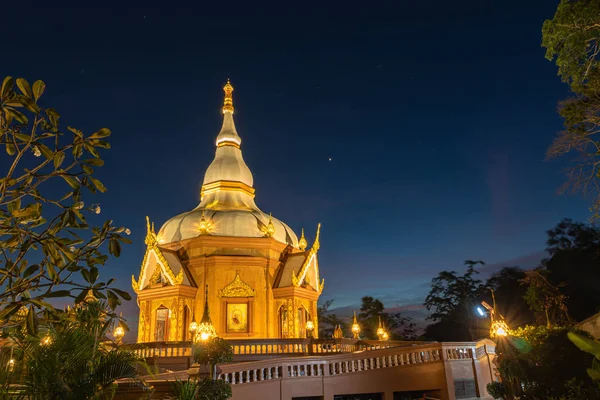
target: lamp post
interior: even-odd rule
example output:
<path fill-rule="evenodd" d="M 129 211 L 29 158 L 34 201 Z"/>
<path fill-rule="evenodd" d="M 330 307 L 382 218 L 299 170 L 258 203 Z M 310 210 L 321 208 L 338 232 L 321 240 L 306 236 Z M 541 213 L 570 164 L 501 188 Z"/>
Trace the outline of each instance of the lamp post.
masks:
<path fill-rule="evenodd" d="M 509 335 L 510 329 L 503 316 L 497 312 L 494 290 L 490 288 L 492 294 L 493 306 L 489 305 L 486 301 L 482 301 L 481 304 L 485 309 L 486 311 L 480 307 L 477 307 L 477 311 L 481 317 L 486 315 L 490 315 L 490 337 L 492 338 L 505 337 Z"/>
<path fill-rule="evenodd" d="M 359 335 L 361 330 L 360 326 L 358 323 L 356 315 L 356 312 L 354 311 L 353 323 L 351 328 L 354 339 L 360 339 Z"/>

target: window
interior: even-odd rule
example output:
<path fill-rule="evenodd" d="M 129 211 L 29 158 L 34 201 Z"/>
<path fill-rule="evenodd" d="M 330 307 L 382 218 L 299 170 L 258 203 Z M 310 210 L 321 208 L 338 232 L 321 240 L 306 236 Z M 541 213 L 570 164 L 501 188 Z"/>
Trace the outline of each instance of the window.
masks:
<path fill-rule="evenodd" d="M 477 397 L 477 393 L 474 379 L 468 380 L 454 380 L 455 391 L 455 395 L 456 399 L 468 398 Z"/>
<path fill-rule="evenodd" d="M 155 341 L 164 341 L 168 340 L 168 329 L 169 315 L 170 311 L 165 307 L 161 307 L 156 310 L 156 322 Z"/>

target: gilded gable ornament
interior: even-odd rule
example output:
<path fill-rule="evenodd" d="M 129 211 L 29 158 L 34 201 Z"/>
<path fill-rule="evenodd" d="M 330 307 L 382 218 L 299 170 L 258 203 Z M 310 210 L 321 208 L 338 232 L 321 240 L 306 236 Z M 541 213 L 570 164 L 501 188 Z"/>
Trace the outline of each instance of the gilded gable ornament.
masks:
<path fill-rule="evenodd" d="M 241 277 L 239 276 L 239 272 L 236 272 L 236 275 L 233 281 L 222 289 L 219 292 L 220 297 L 254 297 L 256 293 L 254 289 L 246 283 L 242 281 Z"/>

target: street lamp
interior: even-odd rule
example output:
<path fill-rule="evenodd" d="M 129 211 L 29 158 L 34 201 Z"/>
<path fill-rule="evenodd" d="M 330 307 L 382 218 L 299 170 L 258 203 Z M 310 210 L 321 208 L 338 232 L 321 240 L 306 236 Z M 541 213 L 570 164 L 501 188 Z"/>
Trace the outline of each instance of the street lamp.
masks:
<path fill-rule="evenodd" d="M 353 323 L 351 328 L 352 334 L 353 332 L 354 339 L 359 339 L 359 334 L 361 330 L 360 326 L 358 323 L 356 315 L 356 312 L 354 311 Z"/>
<path fill-rule="evenodd" d="M 497 312 L 494 289 L 490 289 L 492 294 L 493 306 L 490 305 L 486 302 L 482 300 L 481 305 L 485 308 L 485 312 L 481 307 L 477 307 L 477 311 L 480 316 L 490 315 L 490 338 L 504 337 L 508 336 L 510 332 L 510 329 L 504 318 L 501 314 Z"/>

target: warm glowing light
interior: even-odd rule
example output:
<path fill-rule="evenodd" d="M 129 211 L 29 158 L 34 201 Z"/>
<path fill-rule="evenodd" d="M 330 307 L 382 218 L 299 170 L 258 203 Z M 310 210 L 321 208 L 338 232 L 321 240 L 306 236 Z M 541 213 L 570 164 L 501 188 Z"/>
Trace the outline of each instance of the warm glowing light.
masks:
<path fill-rule="evenodd" d="M 314 325 L 313 321 L 309 320 L 306 323 L 306 329 L 309 333 L 309 335 L 311 334 L 314 329 Z"/>
<path fill-rule="evenodd" d="M 189 331 L 193 333 L 197 331 L 198 327 L 198 325 L 196 321 L 192 321 L 190 324 L 189 329 Z"/>
<path fill-rule="evenodd" d="M 9 372 L 12 372 L 14 370 L 15 362 L 16 362 L 12 357 L 10 360 L 9 358 L 8 364 L 8 368 Z"/>
<path fill-rule="evenodd" d="M 209 323 L 200 323 L 197 328 L 195 337 L 197 342 L 198 339 L 202 341 L 206 341 L 212 338 L 217 336 L 216 331 L 212 323 L 208 322 Z"/>
<path fill-rule="evenodd" d="M 382 340 L 384 340 L 385 341 L 389 339 L 389 337 L 388 333 L 384 331 L 382 335 Z"/>
<path fill-rule="evenodd" d="M 379 336 L 383 336 L 385 332 L 383 328 L 382 329 L 381 327 L 377 329 L 377 335 Z"/>
<path fill-rule="evenodd" d="M 354 339 L 359 339 L 359 334 L 361 330 L 360 326 L 358 323 L 356 315 L 356 313 L 354 310 L 353 323 L 351 327 L 351 330 L 353 334 Z"/>
<path fill-rule="evenodd" d="M 505 337 L 509 335 L 510 334 L 510 330 L 507 324 L 504 320 L 497 320 L 492 322 L 490 329 L 490 335 L 492 338 L 499 337 Z"/>
<path fill-rule="evenodd" d="M 125 335 L 125 333 L 124 328 L 120 325 L 116 327 L 113 334 L 116 339 L 119 340 Z"/>
<path fill-rule="evenodd" d="M 201 219 L 198 226 L 198 229 L 201 235 L 205 235 L 210 233 L 213 227 L 213 225 L 210 220 L 208 220 L 205 216 L 205 210 L 203 210 L 202 213 Z"/>
<path fill-rule="evenodd" d="M 41 340 L 41 344 L 44 345 L 50 345 L 52 342 L 52 340 L 50 336 L 46 336 Z"/>

